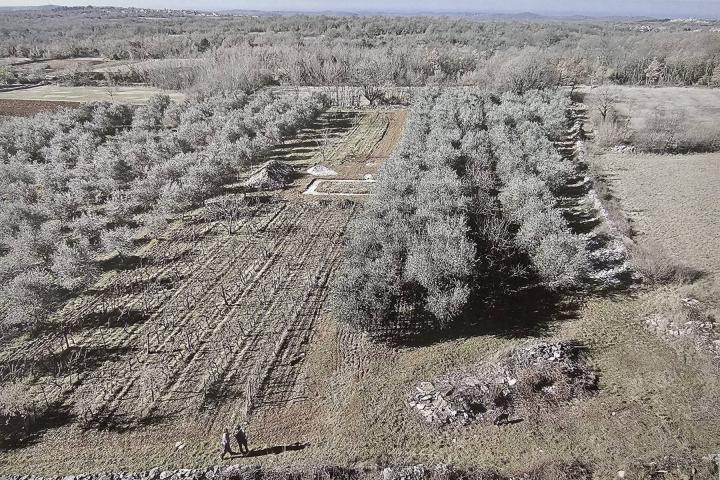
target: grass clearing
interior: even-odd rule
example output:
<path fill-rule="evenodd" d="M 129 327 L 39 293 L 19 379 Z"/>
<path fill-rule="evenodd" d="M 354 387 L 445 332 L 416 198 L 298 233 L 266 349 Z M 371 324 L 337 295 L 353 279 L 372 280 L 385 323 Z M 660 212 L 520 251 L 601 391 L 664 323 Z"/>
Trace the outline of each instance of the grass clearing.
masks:
<path fill-rule="evenodd" d="M 602 86 L 595 89 L 581 89 L 590 105 L 594 128 L 595 147 L 612 149 L 613 151 L 630 152 L 638 151 L 650 153 L 695 153 L 720 151 L 720 129 L 713 120 L 720 111 L 720 95 L 716 89 L 687 88 L 668 87 L 664 88 Z"/>
<path fill-rule="evenodd" d="M 692 87 L 652 87 L 612 86 L 599 88 L 581 87 L 580 92 L 585 94 L 585 104 L 591 104 L 597 99 L 597 95 L 605 88 L 609 91 L 615 100 L 614 105 L 618 112 L 623 116 L 630 119 L 630 127 L 637 131 L 643 130 L 657 108 L 675 109 L 684 112 L 686 121 L 697 127 L 715 127 L 717 118 L 720 114 L 720 89 Z"/>
<path fill-rule="evenodd" d="M 720 248 L 718 233 L 720 229 L 720 153 L 687 155 L 628 155 L 608 154 L 597 156 L 593 160 L 609 183 L 614 195 L 621 200 L 624 211 L 632 221 L 637 243 L 642 247 L 664 251 L 668 255 L 701 271 L 711 273 L 720 272 Z"/>
<path fill-rule="evenodd" d="M 301 462 L 316 459 L 324 463 L 451 463 L 464 466 L 495 467 L 505 472 L 517 472 L 549 462 L 583 460 L 593 462 L 597 478 L 612 478 L 617 470 L 626 469 L 638 459 L 650 460 L 670 454 L 686 456 L 694 452 L 711 453 L 720 446 L 714 433 L 720 426 L 720 421 L 712 411 L 719 406 L 715 393 L 720 385 L 705 357 L 681 354 L 641 327 L 636 316 L 639 301 L 619 301 L 612 299 L 596 299 L 587 303 L 575 319 L 568 321 L 549 321 L 550 338 L 576 338 L 588 346 L 593 365 L 600 373 L 600 388 L 597 396 L 557 409 L 540 409 L 520 423 L 510 426 L 477 425 L 437 429 L 422 422 L 406 405 L 407 394 L 412 392 L 418 379 L 429 378 L 455 371 L 463 366 L 496 357 L 498 352 L 534 341 L 530 338 L 507 338 L 500 334 L 446 341 L 423 347 L 395 350 L 368 344 L 361 338 L 350 341 L 336 329 L 335 335 L 355 346 L 354 353 L 337 358 L 332 343 L 318 343 L 310 357 L 335 374 L 321 387 L 319 399 L 307 413 L 315 420 L 302 437 L 312 445 L 299 454 Z M 354 361 L 367 365 L 357 376 Z M 326 327 L 331 331 L 338 328 L 331 322 Z"/>
<path fill-rule="evenodd" d="M 165 91 L 159 89 L 143 86 L 99 87 L 65 87 L 54 85 L 44 85 L 37 87 L 6 92 L 0 92 L 0 100 L 50 101 L 55 102 L 78 102 L 113 101 L 139 105 L 143 104 L 153 95 L 162 93 L 170 96 L 172 100 L 181 101 L 184 97 L 184 93 Z"/>

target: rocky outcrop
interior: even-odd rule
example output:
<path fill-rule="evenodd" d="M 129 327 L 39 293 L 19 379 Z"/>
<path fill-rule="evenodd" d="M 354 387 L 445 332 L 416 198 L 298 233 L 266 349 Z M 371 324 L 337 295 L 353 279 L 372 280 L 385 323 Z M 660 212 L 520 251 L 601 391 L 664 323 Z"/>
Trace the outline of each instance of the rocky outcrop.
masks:
<path fill-rule="evenodd" d="M 294 168 L 289 164 L 275 160 L 271 160 L 266 162 L 252 173 L 248 179 L 244 182 L 244 186 L 250 188 L 260 190 L 273 190 L 282 188 L 286 185 L 291 182 L 294 174 Z"/>

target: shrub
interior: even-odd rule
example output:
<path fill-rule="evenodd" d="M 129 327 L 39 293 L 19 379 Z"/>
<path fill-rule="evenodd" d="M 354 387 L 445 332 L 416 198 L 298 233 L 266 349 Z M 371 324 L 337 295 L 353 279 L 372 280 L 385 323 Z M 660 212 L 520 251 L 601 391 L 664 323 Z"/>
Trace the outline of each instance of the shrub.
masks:
<path fill-rule="evenodd" d="M 0 423 L 3 427 L 0 431 L 0 447 L 6 442 L 10 443 L 21 440 L 31 433 L 32 429 L 41 417 L 49 412 L 51 406 L 50 401 L 55 399 L 48 398 L 45 402 L 39 401 L 37 396 L 31 393 L 32 385 L 30 381 L 25 379 L 0 384 Z"/>
<path fill-rule="evenodd" d="M 603 148 L 607 148 L 630 143 L 632 138 L 632 133 L 629 127 L 629 119 L 624 119 L 616 112 L 614 108 L 609 108 L 605 116 L 595 111 L 591 114 L 591 120 L 594 126 L 594 143 Z"/>
<path fill-rule="evenodd" d="M 681 262 L 665 252 L 659 245 L 653 244 L 642 246 L 636 243 L 632 243 L 628 248 L 633 266 L 642 274 L 644 278 L 652 283 L 662 284 L 675 283 L 691 283 L 699 278 L 703 274 L 698 270 Z"/>

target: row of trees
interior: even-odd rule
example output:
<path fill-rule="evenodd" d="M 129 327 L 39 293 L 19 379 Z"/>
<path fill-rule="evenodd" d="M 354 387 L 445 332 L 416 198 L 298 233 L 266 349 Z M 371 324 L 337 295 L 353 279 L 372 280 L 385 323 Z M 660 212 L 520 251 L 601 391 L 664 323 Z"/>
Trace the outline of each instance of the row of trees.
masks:
<path fill-rule="evenodd" d="M 573 234 L 557 208 L 555 194 L 574 173 L 572 164 L 560 157 L 551 141 L 564 132 L 568 100 L 561 95 L 535 91 L 522 95 L 509 93 L 499 97 L 486 94 L 448 91 L 426 93 L 415 99 L 402 142 L 390 160 L 382 167 L 376 189 L 361 217 L 351 227 L 347 260 L 341 276 L 338 298 L 341 315 L 348 321 L 377 335 L 411 327 L 430 324 L 442 329 L 464 314 L 473 300 L 499 290 L 519 276 L 528 279 L 526 266 L 531 268 L 531 277 L 551 288 L 562 288 L 578 284 L 587 266 L 583 238 Z"/>
<path fill-rule="evenodd" d="M 95 277 L 97 252 L 126 254 L 132 249 L 135 230 L 142 225 L 151 231 L 163 226 L 169 216 L 190 208 L 219 193 L 223 184 L 231 182 L 267 149 L 310 122 L 329 105 L 325 96 L 316 95 L 298 100 L 282 100 L 267 94 L 248 96 L 239 94 L 232 96 L 216 96 L 173 103 L 165 96 L 153 97 L 148 104 L 135 110 L 125 105 L 109 103 L 85 104 L 78 109 L 9 120 L 0 126 L 0 326 L 32 326 L 45 319 L 49 311 L 64 294 L 83 288 Z"/>
<path fill-rule="evenodd" d="M 363 47 L 310 42 L 304 45 L 266 45 L 219 48 L 201 58 L 190 67 L 184 62 L 145 63 L 133 71 L 133 80 L 146 82 L 162 88 L 239 89 L 246 91 L 270 84 L 328 86 L 352 85 L 373 87 L 443 85 L 491 85 L 502 91 L 522 92 L 561 85 L 613 83 L 639 85 L 699 85 L 720 86 L 720 52 L 712 51 L 693 56 L 675 55 L 657 56 L 656 52 L 637 52 L 632 56 L 617 56 L 615 51 L 601 52 L 594 48 L 588 51 L 556 47 L 525 46 L 479 52 L 468 47 L 416 45 L 406 45 L 407 39 L 400 39 L 398 44 Z M 717 38 L 708 37 L 704 40 L 716 42 Z M 689 47 L 705 48 L 690 43 Z"/>

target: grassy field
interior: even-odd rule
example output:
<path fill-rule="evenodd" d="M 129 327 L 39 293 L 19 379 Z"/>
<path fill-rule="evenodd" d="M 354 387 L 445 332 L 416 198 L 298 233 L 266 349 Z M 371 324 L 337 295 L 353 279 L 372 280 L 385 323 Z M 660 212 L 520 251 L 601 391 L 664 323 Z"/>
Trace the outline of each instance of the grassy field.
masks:
<path fill-rule="evenodd" d="M 176 59 L 154 60 L 136 60 L 114 61 L 106 61 L 102 63 L 93 65 L 90 71 L 98 73 L 114 73 L 127 74 L 136 71 L 141 72 L 154 67 L 168 66 L 173 67 L 189 67 L 202 66 L 203 59 L 181 58 Z"/>
<path fill-rule="evenodd" d="M 625 117 L 630 119 L 630 127 L 634 130 L 642 130 L 646 125 L 648 120 L 658 107 L 675 110 L 683 112 L 687 121 L 696 126 L 714 127 L 720 111 L 720 89 L 689 87 L 656 87 L 609 86 L 598 88 L 583 87 L 579 90 L 586 95 L 585 103 L 592 104 L 603 89 L 608 89 L 614 98 L 614 105 L 618 112 Z"/>
<path fill-rule="evenodd" d="M 638 233 L 636 239 L 640 244 L 650 247 L 658 246 L 673 257 L 703 271 L 710 273 L 720 272 L 720 245 L 718 237 L 720 230 L 720 153 L 689 155 L 625 155 L 609 154 L 598 156 L 595 161 L 607 178 L 616 195 L 622 200 L 624 209 Z"/>
<path fill-rule="evenodd" d="M 184 95 L 177 92 L 169 92 L 150 87 L 140 86 L 106 87 L 65 87 L 53 85 L 45 85 L 37 87 L 0 93 L 0 101 L 19 100 L 31 101 L 76 102 L 109 101 L 114 101 L 132 104 L 144 104 L 150 96 L 160 93 L 165 93 L 175 100 L 182 100 Z"/>

